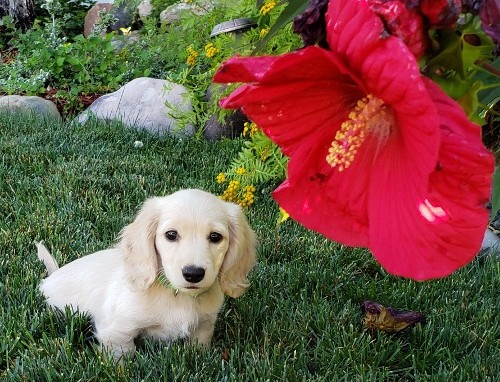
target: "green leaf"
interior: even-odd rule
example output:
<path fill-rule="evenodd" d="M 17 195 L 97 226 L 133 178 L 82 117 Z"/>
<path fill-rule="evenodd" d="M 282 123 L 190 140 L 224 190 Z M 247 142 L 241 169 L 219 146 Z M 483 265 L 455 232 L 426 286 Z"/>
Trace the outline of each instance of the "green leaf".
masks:
<path fill-rule="evenodd" d="M 439 52 L 426 63 L 431 67 L 438 69 L 443 68 L 454 71 L 460 75 L 460 77 L 464 78 L 464 71 L 462 57 L 461 44 L 462 40 L 452 29 L 441 29 L 436 36 L 436 40 L 439 44 Z"/>
<path fill-rule="evenodd" d="M 255 54 L 262 50 L 263 48 L 269 41 L 275 35 L 298 15 L 302 13 L 306 8 L 309 0 L 290 0 L 286 6 L 278 17 L 276 21 L 271 27 L 269 31 L 265 37 L 258 43 L 252 54 Z"/>
<path fill-rule="evenodd" d="M 497 166 L 496 170 L 493 176 L 493 182 L 492 203 L 492 215 L 491 213 L 492 218 L 494 218 L 499 210 L 500 210 L 500 166 Z"/>
<path fill-rule="evenodd" d="M 446 76 L 436 75 L 432 75 L 428 76 L 435 82 L 451 97 L 456 100 L 462 97 L 470 90 L 471 84 L 471 80 L 464 80 L 454 73 L 451 73 Z"/>
<path fill-rule="evenodd" d="M 482 83 L 478 81 L 471 84 L 470 89 L 465 93 L 463 97 L 461 97 L 457 100 L 464 110 L 469 117 L 472 117 L 478 106 L 478 91 L 480 91 L 482 87 Z"/>
<path fill-rule="evenodd" d="M 482 45 L 476 46 L 472 45 L 468 43 L 464 37 L 461 38 L 462 52 L 462 65 L 464 70 L 464 74 L 467 75 L 475 69 L 475 64 L 479 59 L 483 58 L 487 58 L 490 53 L 494 50 L 494 45 L 488 40 L 482 36 L 479 36 Z"/>
<path fill-rule="evenodd" d="M 66 58 L 69 64 L 73 65 L 71 66 L 76 66 L 80 64 L 80 62 L 77 57 L 71 56 L 67 56 Z"/>
<path fill-rule="evenodd" d="M 481 27 L 481 23 L 477 16 L 465 24 L 460 37 L 462 49 L 462 60 L 464 71 L 466 75 L 475 69 L 477 61 L 481 59 L 493 59 L 492 53 L 494 50 L 495 46 L 492 40 L 484 32 Z M 469 41 L 473 41 L 472 45 Z"/>
<path fill-rule="evenodd" d="M 65 57 L 58 57 L 56 60 L 57 67 L 58 66 L 60 67 L 63 66 L 65 59 Z"/>

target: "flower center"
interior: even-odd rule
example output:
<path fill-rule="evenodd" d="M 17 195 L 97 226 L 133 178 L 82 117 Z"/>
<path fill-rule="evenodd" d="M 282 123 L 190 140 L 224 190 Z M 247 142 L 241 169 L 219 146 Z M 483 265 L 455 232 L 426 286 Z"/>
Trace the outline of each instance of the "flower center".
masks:
<path fill-rule="evenodd" d="M 349 119 L 342 123 L 341 127 L 337 132 L 329 150 L 326 160 L 331 167 L 337 167 L 340 172 L 349 167 L 353 161 L 360 147 L 366 139 L 367 134 L 372 133 L 382 140 L 388 137 L 394 122 L 393 116 L 389 107 L 380 99 L 370 94 L 359 100 L 354 108 L 349 115 Z"/>

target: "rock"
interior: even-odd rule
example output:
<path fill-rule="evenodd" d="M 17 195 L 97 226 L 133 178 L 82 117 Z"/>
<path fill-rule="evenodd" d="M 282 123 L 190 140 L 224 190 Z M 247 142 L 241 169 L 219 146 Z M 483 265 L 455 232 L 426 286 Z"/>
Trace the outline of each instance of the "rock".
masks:
<path fill-rule="evenodd" d="M 123 3 L 117 8 L 110 2 L 96 4 L 88 11 L 84 21 L 84 30 L 83 35 L 86 37 L 90 36 L 94 31 L 95 27 L 99 22 L 100 18 L 99 16 L 100 12 L 112 12 L 116 20 L 109 28 L 114 31 L 117 31 L 121 28 L 125 28 L 130 26 L 133 22 L 133 16 L 131 12 L 127 9 L 125 3 Z M 104 31 L 101 35 L 104 37 L 105 33 Z"/>
<path fill-rule="evenodd" d="M 139 31 L 131 31 L 130 34 L 126 35 L 117 35 L 112 37 L 111 42 L 112 45 L 116 53 L 117 52 L 118 52 L 126 47 L 134 44 L 140 41 L 140 36 Z"/>
<path fill-rule="evenodd" d="M 241 135 L 243 131 L 245 122 L 249 122 L 249 119 L 239 109 L 232 112 L 225 118 L 223 122 L 218 121 L 217 115 L 212 115 L 206 123 L 203 132 L 205 139 L 213 141 L 223 138 L 235 138 Z M 207 102 L 212 103 L 217 101 L 216 96 L 217 98 L 219 92 L 224 90 L 227 86 L 225 85 L 210 85 L 207 90 L 205 97 Z"/>
<path fill-rule="evenodd" d="M 31 112 L 36 115 L 42 116 L 46 118 L 57 119 L 61 118 L 59 111 L 54 103 L 37 96 L 28 96 L 10 95 L 8 96 L 0 96 L 0 111 L 6 110 L 9 112 Z"/>
<path fill-rule="evenodd" d="M 162 24 L 168 25 L 180 20 L 183 12 L 190 12 L 198 16 L 204 15 L 208 12 L 213 8 L 213 3 L 206 1 L 202 1 L 197 3 L 184 3 L 182 2 L 168 6 L 167 8 L 160 13 L 160 20 Z"/>
<path fill-rule="evenodd" d="M 223 123 L 218 122 L 216 115 L 212 115 L 205 125 L 203 132 L 205 139 L 213 141 L 218 140 L 222 138 L 235 138 L 241 135 L 243 131 L 244 127 L 244 123 L 250 121 L 239 109 L 234 111 L 229 115 L 225 119 Z"/>
<path fill-rule="evenodd" d="M 117 31 L 121 28 L 126 28 L 132 25 L 134 21 L 134 11 L 127 7 L 126 3 L 124 2 L 117 8 L 113 8 L 113 14 L 117 21 L 111 25 L 110 29 L 113 31 Z"/>
<path fill-rule="evenodd" d="M 480 254 L 487 255 L 496 255 L 500 259 L 500 237 L 495 234 L 494 232 L 487 228 L 481 245 Z"/>
<path fill-rule="evenodd" d="M 133 80 L 115 92 L 100 97 L 86 110 L 74 119 L 77 123 L 84 124 L 92 116 L 98 119 L 119 120 L 129 127 L 139 130 L 143 129 L 162 135 L 169 134 L 179 137 L 193 136 L 195 130 L 193 124 L 181 127 L 173 116 L 185 113 L 192 112 L 191 100 L 187 97 L 188 91 L 184 86 L 165 80 L 143 77 Z"/>
<path fill-rule="evenodd" d="M 113 5 L 109 3 L 98 3 L 93 6 L 87 13 L 84 20 L 84 28 L 83 35 L 88 38 L 94 31 L 95 26 L 99 23 L 100 18 L 99 15 L 102 11 L 108 12 L 112 12 Z M 101 35 L 105 35 L 104 31 Z"/>
<path fill-rule="evenodd" d="M 153 7 L 151 3 L 151 0 L 143 0 L 139 5 L 137 8 L 138 14 L 140 18 L 145 18 L 150 16 L 153 10 Z"/>

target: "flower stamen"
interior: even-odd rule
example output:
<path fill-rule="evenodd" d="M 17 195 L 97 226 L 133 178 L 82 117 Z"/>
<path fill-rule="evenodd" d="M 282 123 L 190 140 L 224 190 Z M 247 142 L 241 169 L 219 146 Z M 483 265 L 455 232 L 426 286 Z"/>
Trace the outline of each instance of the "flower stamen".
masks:
<path fill-rule="evenodd" d="M 366 139 L 367 134 L 374 133 L 380 138 L 386 139 L 388 136 L 394 123 L 392 113 L 387 105 L 380 99 L 368 94 L 367 96 L 359 100 L 354 108 L 348 116 L 349 119 L 342 123 L 341 127 L 337 132 L 326 157 L 327 163 L 332 167 L 337 167 L 339 172 L 349 167 L 352 163 L 360 147 Z"/>

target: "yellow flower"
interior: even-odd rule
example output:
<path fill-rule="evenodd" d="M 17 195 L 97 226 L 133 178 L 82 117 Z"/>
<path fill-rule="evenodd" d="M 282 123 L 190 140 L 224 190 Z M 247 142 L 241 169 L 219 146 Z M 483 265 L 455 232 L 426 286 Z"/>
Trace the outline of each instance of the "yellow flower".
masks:
<path fill-rule="evenodd" d="M 249 136 L 251 137 L 256 134 L 259 130 L 258 126 L 255 123 L 251 122 L 246 122 L 244 123 L 243 136 Z"/>
<path fill-rule="evenodd" d="M 280 215 L 278 219 L 277 224 L 279 225 L 283 223 L 288 220 L 290 216 L 289 215 L 285 210 L 280 207 L 279 210 Z"/>
<path fill-rule="evenodd" d="M 259 11 L 261 15 L 265 15 L 269 13 L 272 9 L 274 9 L 276 5 L 276 1 L 272 0 L 268 1 L 266 1 Z"/>
<path fill-rule="evenodd" d="M 230 181 L 228 186 L 226 190 L 222 193 L 221 199 L 230 202 L 232 202 L 236 200 L 237 193 L 239 186 L 239 181 L 235 180 L 231 180 L 233 181 Z"/>
<path fill-rule="evenodd" d="M 217 183 L 221 184 L 225 182 L 226 180 L 226 178 L 225 173 L 219 173 L 216 178 Z"/>
<path fill-rule="evenodd" d="M 265 29 L 261 29 L 259 34 L 260 38 L 262 38 L 267 35 L 270 29 L 271 28 L 263 28 Z"/>
<path fill-rule="evenodd" d="M 228 185 L 226 189 L 219 197 L 223 200 L 228 202 L 232 202 L 237 204 L 244 208 L 248 207 L 254 204 L 255 198 L 256 187 L 252 185 L 248 185 L 243 187 L 238 180 L 231 180 Z M 241 167 L 236 170 L 237 173 L 246 173 L 246 169 Z M 224 180 L 226 175 L 222 173 L 220 174 L 224 175 Z"/>
<path fill-rule="evenodd" d="M 205 46 L 205 54 L 207 58 L 211 58 L 221 51 L 219 50 L 221 49 L 216 48 L 213 43 L 210 43 Z"/>
<path fill-rule="evenodd" d="M 131 27 L 126 28 L 120 27 L 122 28 L 119 28 L 123 35 L 126 36 L 131 35 Z"/>
<path fill-rule="evenodd" d="M 259 152 L 261 161 L 265 161 L 269 158 L 270 154 L 269 151 L 270 151 L 268 147 L 266 147 L 260 153 Z"/>
<path fill-rule="evenodd" d="M 243 207 L 248 207 L 254 204 L 255 195 L 254 194 L 256 190 L 256 188 L 252 185 L 248 185 L 250 186 L 245 186 L 241 195 L 241 199 L 238 202 L 239 205 Z"/>
<path fill-rule="evenodd" d="M 228 190 L 232 190 L 232 191 L 236 192 L 236 191 L 239 187 L 240 182 L 237 180 L 233 180 L 229 182 Z"/>
<path fill-rule="evenodd" d="M 186 49 L 189 54 L 189 55 L 186 62 L 188 66 L 192 66 L 194 65 L 199 54 L 192 46 L 190 46 Z"/>
<path fill-rule="evenodd" d="M 235 171 L 237 175 L 244 175 L 246 173 L 246 169 L 242 167 L 238 168 Z"/>

